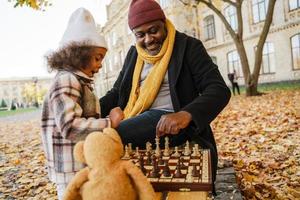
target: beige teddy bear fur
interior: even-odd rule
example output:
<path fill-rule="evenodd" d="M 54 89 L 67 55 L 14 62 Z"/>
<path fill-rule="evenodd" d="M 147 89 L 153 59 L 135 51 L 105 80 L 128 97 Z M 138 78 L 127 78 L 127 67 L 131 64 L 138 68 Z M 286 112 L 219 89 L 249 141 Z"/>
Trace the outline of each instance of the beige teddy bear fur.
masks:
<path fill-rule="evenodd" d="M 100 132 L 94 132 L 88 135 L 84 142 L 82 141 L 76 144 L 74 151 L 75 159 L 87 164 L 87 167 L 79 171 L 71 181 L 66 189 L 64 196 L 64 200 L 134 200 L 138 199 L 143 200 L 151 200 L 155 199 L 155 193 L 151 185 L 138 167 L 134 165 L 131 161 L 122 160 L 120 159 L 123 154 L 123 146 L 120 138 L 117 132 L 111 128 L 107 128 Z"/>

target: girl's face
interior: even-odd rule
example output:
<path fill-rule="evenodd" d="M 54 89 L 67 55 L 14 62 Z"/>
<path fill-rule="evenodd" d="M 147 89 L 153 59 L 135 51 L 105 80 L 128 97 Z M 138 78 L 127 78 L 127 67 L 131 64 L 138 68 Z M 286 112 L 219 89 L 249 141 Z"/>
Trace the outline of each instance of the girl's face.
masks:
<path fill-rule="evenodd" d="M 98 47 L 94 47 L 91 53 L 91 59 L 87 67 L 81 69 L 81 71 L 87 75 L 88 76 L 92 78 L 96 72 L 97 74 L 99 70 L 102 66 L 102 60 L 103 60 L 107 50 L 104 48 Z"/>

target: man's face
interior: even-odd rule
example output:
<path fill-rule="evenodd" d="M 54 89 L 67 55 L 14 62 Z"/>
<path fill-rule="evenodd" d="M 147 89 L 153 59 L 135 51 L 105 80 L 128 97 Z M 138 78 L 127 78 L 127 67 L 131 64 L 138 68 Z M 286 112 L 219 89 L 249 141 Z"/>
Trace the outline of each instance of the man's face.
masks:
<path fill-rule="evenodd" d="M 167 31 L 165 26 L 165 22 L 161 20 L 155 20 L 157 21 L 150 22 L 133 29 L 133 32 L 135 36 L 137 44 L 141 47 L 148 53 L 153 56 L 153 55 L 157 55 L 160 51 L 164 41 L 167 35 Z"/>

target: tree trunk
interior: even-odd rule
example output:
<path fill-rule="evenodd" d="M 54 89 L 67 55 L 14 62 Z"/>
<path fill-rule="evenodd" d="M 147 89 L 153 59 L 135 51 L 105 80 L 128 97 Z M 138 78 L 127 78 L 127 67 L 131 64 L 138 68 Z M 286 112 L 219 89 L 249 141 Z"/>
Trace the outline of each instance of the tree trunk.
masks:
<path fill-rule="evenodd" d="M 246 92 L 246 96 L 254 96 L 259 94 L 257 90 L 258 76 L 259 74 L 253 76 L 251 73 L 248 60 L 247 54 L 242 40 L 239 37 L 235 40 L 234 41 L 240 58 L 242 70 L 243 70 L 244 80 Z"/>
<path fill-rule="evenodd" d="M 259 95 L 259 93 L 257 89 L 258 78 L 255 78 L 251 75 L 249 78 L 249 83 L 250 84 L 246 85 L 245 84 L 246 96 L 254 96 Z"/>

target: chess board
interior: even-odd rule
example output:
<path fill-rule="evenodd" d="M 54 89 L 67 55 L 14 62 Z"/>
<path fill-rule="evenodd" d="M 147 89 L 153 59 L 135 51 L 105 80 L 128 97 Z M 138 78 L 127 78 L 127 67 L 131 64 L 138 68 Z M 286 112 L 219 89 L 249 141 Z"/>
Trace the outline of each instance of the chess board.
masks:
<path fill-rule="evenodd" d="M 182 150 L 176 151 L 180 154 L 175 157 L 174 151 L 169 154 L 169 156 L 159 156 L 164 162 L 159 163 L 157 158 L 158 167 L 159 169 L 158 176 L 154 178 L 151 177 L 151 173 L 153 170 L 153 164 L 147 163 L 147 155 L 146 150 L 138 150 L 138 155 L 134 152 L 130 153 L 130 156 L 122 159 L 126 160 L 130 160 L 136 165 L 140 168 L 140 156 L 143 156 L 144 169 L 144 173 L 147 178 L 151 183 L 153 187 L 156 192 L 169 191 L 212 191 L 212 180 L 210 150 L 208 149 L 200 149 L 197 156 L 188 155 L 184 155 Z M 168 177 L 164 176 L 163 171 L 165 164 L 163 164 L 167 162 L 170 170 L 170 174 Z M 177 170 L 178 162 L 182 163 L 180 169 L 182 177 L 178 178 L 175 176 Z M 191 175 L 189 174 L 189 179 L 187 174 L 191 172 L 192 169 L 196 169 L 197 173 L 191 179 Z M 153 155 L 155 154 L 153 150 Z"/>

